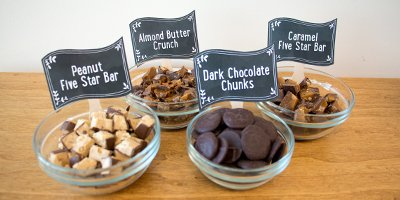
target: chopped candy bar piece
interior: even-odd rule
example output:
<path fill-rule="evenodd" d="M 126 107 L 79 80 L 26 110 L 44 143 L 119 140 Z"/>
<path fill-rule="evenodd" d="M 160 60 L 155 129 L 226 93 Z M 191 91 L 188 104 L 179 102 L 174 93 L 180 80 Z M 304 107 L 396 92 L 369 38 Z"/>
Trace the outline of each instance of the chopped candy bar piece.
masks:
<path fill-rule="evenodd" d="M 114 115 L 113 118 L 114 130 L 128 130 L 128 125 L 126 119 L 124 115 Z"/>
<path fill-rule="evenodd" d="M 115 146 L 116 146 L 121 143 L 121 142 L 127 138 L 131 137 L 131 135 L 126 131 L 116 131 L 115 134 L 116 139 L 115 142 Z"/>
<path fill-rule="evenodd" d="M 70 166 L 73 166 L 77 163 L 81 161 L 81 159 L 79 155 L 74 155 L 76 156 L 69 157 Z"/>
<path fill-rule="evenodd" d="M 159 65 L 158 71 L 157 69 L 158 74 L 166 74 L 167 71 L 169 71 L 168 68 L 160 66 Z"/>
<path fill-rule="evenodd" d="M 314 106 L 313 107 L 312 112 L 316 114 L 322 114 L 325 110 L 328 105 L 325 99 L 321 96 L 317 97 L 313 102 Z"/>
<path fill-rule="evenodd" d="M 283 89 L 285 93 L 289 92 L 289 91 L 295 95 L 299 92 L 300 88 L 299 84 L 296 82 L 287 81 L 283 84 L 282 85 L 282 89 Z"/>
<path fill-rule="evenodd" d="M 75 153 L 76 153 L 82 157 L 86 157 L 88 154 L 90 149 L 94 144 L 95 143 L 93 139 L 86 135 L 80 135 L 77 139 L 71 150 L 72 151 Z"/>
<path fill-rule="evenodd" d="M 157 75 L 157 69 L 155 67 L 151 67 L 143 76 L 142 78 L 143 82 L 147 84 L 151 84 L 152 82 L 153 77 L 156 75 Z"/>
<path fill-rule="evenodd" d="M 141 146 L 145 145 L 143 141 L 144 140 L 142 140 L 138 138 L 134 138 L 130 137 L 132 138 L 127 138 L 124 140 L 118 145 L 117 145 L 115 149 L 127 156 L 131 157 L 137 154 L 143 147 Z"/>
<path fill-rule="evenodd" d="M 326 97 L 324 97 L 327 102 L 327 103 L 331 103 L 336 101 L 338 100 L 338 96 L 337 94 L 329 93 L 324 96 Z"/>
<path fill-rule="evenodd" d="M 91 113 L 90 118 L 91 119 L 96 118 L 105 119 L 106 117 L 106 113 L 103 111 L 97 111 L 99 112 L 95 112 Z"/>
<path fill-rule="evenodd" d="M 275 99 L 274 99 L 271 101 L 278 104 L 281 103 L 281 102 L 284 97 L 284 93 L 283 89 L 279 89 L 279 96 Z"/>
<path fill-rule="evenodd" d="M 89 154 L 89 158 L 93 159 L 100 162 L 101 160 L 101 158 L 111 156 L 113 152 L 109 150 L 104 149 L 96 145 L 93 145 L 90 149 Z"/>
<path fill-rule="evenodd" d="M 167 74 L 170 80 L 177 80 L 181 77 L 180 76 L 178 73 L 174 72 L 169 72 L 171 73 L 167 72 Z"/>
<path fill-rule="evenodd" d="M 125 155 L 117 150 L 114 150 L 114 157 L 119 160 L 122 161 L 124 161 L 130 159 L 131 157 Z"/>
<path fill-rule="evenodd" d="M 128 116 L 128 112 L 127 110 L 117 106 L 110 106 L 109 108 L 108 106 L 107 113 L 107 117 L 111 119 L 115 115 L 122 115 L 126 117 Z"/>
<path fill-rule="evenodd" d="M 113 125 L 113 121 L 112 119 L 100 118 L 92 118 L 91 124 L 90 128 L 96 131 L 97 130 L 106 130 L 104 131 L 114 132 Z"/>
<path fill-rule="evenodd" d="M 61 143 L 63 144 L 64 148 L 70 150 L 73 146 L 76 141 L 76 140 L 78 137 L 78 136 L 75 132 L 71 132 L 67 134 L 64 134 L 61 138 Z"/>
<path fill-rule="evenodd" d="M 151 117 L 148 115 L 144 115 L 146 116 L 143 116 L 138 124 L 134 130 L 135 130 L 135 133 L 138 137 L 139 138 L 143 140 L 146 139 L 149 134 L 150 134 L 151 130 L 152 129 L 155 122 L 155 120 Z"/>
<path fill-rule="evenodd" d="M 334 101 L 334 102 L 328 104 L 328 106 L 326 108 L 325 112 L 329 113 L 328 114 L 340 112 L 340 110 L 338 106 L 338 101 Z"/>
<path fill-rule="evenodd" d="M 142 118 L 142 117 L 135 116 L 127 120 L 131 129 L 132 129 L 134 132 L 136 128 L 140 122 Z"/>
<path fill-rule="evenodd" d="M 121 161 L 113 157 L 109 156 L 110 157 L 102 157 L 100 161 L 103 169 L 106 168 L 111 167 Z M 101 172 L 102 175 L 106 175 L 110 174 L 117 173 L 121 172 L 123 168 L 122 167 L 118 167 L 111 170 L 109 170 Z"/>
<path fill-rule="evenodd" d="M 73 168 L 76 169 L 88 170 L 89 169 L 95 169 L 97 166 L 97 161 L 93 159 L 89 158 L 84 158 L 84 159 L 77 163 L 73 165 Z"/>
<path fill-rule="evenodd" d="M 95 143 L 104 148 L 109 150 L 114 149 L 115 141 L 116 141 L 116 137 L 112 134 L 106 131 L 100 131 L 93 134 L 93 139 L 95 142 Z"/>
<path fill-rule="evenodd" d="M 196 98 L 196 92 L 194 88 L 189 88 L 191 89 L 186 90 L 182 96 L 183 97 L 181 97 L 183 101 L 186 101 L 191 100 L 195 98 Z"/>
<path fill-rule="evenodd" d="M 311 86 L 311 81 L 306 77 L 302 80 L 303 81 L 299 83 L 300 90 L 306 89 L 309 88 L 310 84 Z"/>
<path fill-rule="evenodd" d="M 158 74 L 154 76 L 152 80 L 153 83 L 161 84 L 166 83 L 170 82 L 169 81 L 169 77 L 167 75 L 163 74 Z"/>
<path fill-rule="evenodd" d="M 294 119 L 295 120 L 305 122 L 307 122 L 306 116 L 303 115 L 308 113 L 305 108 L 306 107 L 302 106 L 300 107 L 299 108 L 295 110 Z"/>
<path fill-rule="evenodd" d="M 171 91 L 166 90 L 156 89 L 154 90 L 154 94 L 155 94 L 157 98 L 162 99 L 167 98 L 169 96 L 170 92 Z"/>
<path fill-rule="evenodd" d="M 75 127 L 75 130 L 78 135 L 89 135 L 91 137 L 94 132 L 94 131 L 90 129 L 90 121 L 82 119 L 78 119 L 77 123 Z"/>
<path fill-rule="evenodd" d="M 68 151 L 66 150 L 55 150 L 57 151 L 51 151 L 49 160 L 50 162 L 59 166 L 66 167 L 64 166 L 69 166 L 69 162 Z"/>
<path fill-rule="evenodd" d="M 319 89 L 315 87 L 309 87 L 308 89 L 304 89 L 300 90 L 299 95 L 300 93 L 300 98 L 303 99 L 310 101 L 311 101 L 318 97 L 319 95 L 320 97 Z"/>
<path fill-rule="evenodd" d="M 71 132 L 75 130 L 74 129 L 76 124 L 70 121 L 65 121 L 61 126 L 60 130 L 64 133 L 66 134 Z"/>
<path fill-rule="evenodd" d="M 280 104 L 280 106 L 286 109 L 294 111 L 295 108 L 298 102 L 299 101 L 297 97 L 289 91 L 288 91 L 284 98 L 282 100 Z"/>

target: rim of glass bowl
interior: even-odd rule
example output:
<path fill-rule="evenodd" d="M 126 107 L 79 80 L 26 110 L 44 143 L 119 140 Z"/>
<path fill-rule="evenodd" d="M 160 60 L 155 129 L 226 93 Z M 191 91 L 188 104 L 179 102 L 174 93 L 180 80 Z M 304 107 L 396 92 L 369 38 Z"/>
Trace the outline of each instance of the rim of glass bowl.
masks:
<path fill-rule="evenodd" d="M 193 109 L 188 110 L 184 110 L 185 112 L 174 111 L 170 112 L 169 111 L 161 112 L 157 112 L 157 109 L 150 108 L 159 116 L 179 116 L 185 114 L 192 114 L 198 112 L 199 112 L 198 103 L 198 98 L 187 101 L 179 102 L 159 102 L 147 100 L 139 97 L 131 93 L 126 97 L 129 101 L 129 97 L 133 98 L 135 100 L 146 103 L 153 104 L 163 104 L 174 105 L 178 105 L 189 104 L 187 103 L 193 104 Z M 147 61 L 146 61 L 137 65 L 135 65 L 130 68 L 129 67 L 129 72 L 136 69 L 142 65 L 148 62 L 162 60 L 160 59 L 155 59 Z M 132 82 L 142 77 L 145 72 L 141 74 L 134 77 L 131 81 Z M 176 60 L 193 61 L 192 59 L 170 59 L 172 60 Z"/>
<path fill-rule="evenodd" d="M 215 172 L 207 166 L 221 169 L 225 171 L 236 173 L 248 173 L 257 174 L 261 172 L 268 171 L 275 171 L 278 173 L 285 169 L 279 170 L 284 165 L 288 165 L 292 156 L 294 150 L 295 142 L 293 133 L 286 123 L 280 118 L 272 112 L 258 109 L 257 107 L 244 105 L 243 108 L 250 108 L 258 110 L 263 113 L 275 120 L 279 122 L 288 130 L 289 134 L 288 138 L 281 136 L 284 140 L 287 145 L 287 153 L 278 161 L 270 165 L 261 168 L 251 169 L 247 169 L 233 168 L 214 163 L 206 158 L 196 151 L 194 147 L 191 143 L 192 138 L 191 133 L 194 122 L 200 117 L 207 113 L 211 112 L 217 109 L 225 107 L 230 107 L 228 104 L 223 106 L 219 106 L 213 107 L 203 111 L 196 116 L 189 124 L 186 131 L 186 143 L 189 156 L 191 156 L 191 153 L 195 155 L 195 160 L 197 161 L 199 160 L 207 165 L 206 168 L 209 174 L 220 179 L 234 182 L 244 177 L 228 177 L 229 175 L 225 177 L 221 177 Z M 266 179 L 259 176 L 260 174 L 249 180 L 243 179 L 240 181 L 244 182 L 248 182 L 261 181 Z"/>
<path fill-rule="evenodd" d="M 50 162 L 40 154 L 42 139 L 37 146 L 36 143 L 36 139 L 38 130 L 41 125 L 52 115 L 59 112 L 63 108 L 67 106 L 67 105 L 57 110 L 55 110 L 45 117 L 39 124 L 35 130 L 32 141 L 33 145 L 34 152 L 39 161 L 46 166 L 46 170 L 50 170 L 54 173 L 62 177 L 68 178 L 72 178 L 74 180 L 85 180 L 96 179 L 93 177 L 85 177 L 85 175 L 90 175 L 97 174 L 103 171 L 113 170 L 128 164 L 134 162 L 129 168 L 135 168 L 148 160 L 147 158 L 151 156 L 152 150 L 154 150 L 156 154 L 159 151 L 161 130 L 159 119 L 152 109 L 145 104 L 140 102 L 131 102 L 127 104 L 132 106 L 131 103 L 141 106 L 147 107 L 146 112 L 150 112 L 153 117 L 155 121 L 154 128 L 154 136 L 146 148 L 139 153 L 133 157 L 125 161 L 116 164 L 108 168 L 104 168 L 85 170 L 79 170 L 71 168 L 67 168 L 56 165 Z M 107 184 L 112 183 L 116 181 L 122 180 L 132 175 L 131 173 L 126 173 L 122 176 L 117 176 L 111 179 L 102 181 L 90 182 L 79 182 L 62 180 L 65 182 L 71 184 L 82 186 L 87 186 Z M 135 162 L 136 159 L 142 157 L 139 161 Z M 70 105 L 78 102 L 74 102 L 68 105 Z M 120 172 L 121 174 L 127 170 L 123 170 L 125 171 Z M 120 173 L 111 175 L 117 175 Z M 150 153 L 146 156 L 146 155 L 147 153 Z M 138 109 L 137 107 L 134 108 Z"/>
<path fill-rule="evenodd" d="M 283 120 L 287 123 L 291 125 L 297 125 L 306 127 L 310 125 L 317 126 L 319 125 L 317 124 L 322 124 L 320 128 L 326 127 L 327 123 L 336 121 L 341 120 L 338 122 L 342 123 L 344 118 L 345 118 L 349 115 L 355 104 L 355 96 L 351 88 L 344 82 L 340 79 L 332 75 L 322 71 L 306 67 L 303 68 L 305 69 L 317 72 L 324 75 L 325 76 L 332 78 L 338 81 L 346 87 L 350 93 L 352 98 L 351 98 L 347 108 L 344 110 L 336 113 L 328 114 L 301 114 L 301 116 L 303 116 L 308 117 L 306 116 L 314 117 L 318 116 L 330 118 L 332 117 L 334 119 L 323 121 L 325 122 L 317 123 L 304 123 L 293 120 L 291 120 L 284 118 Z M 256 104 L 260 106 L 264 109 L 266 109 L 265 103 L 272 107 L 272 108 L 283 111 L 287 113 L 295 115 L 294 111 L 283 108 L 270 101 L 265 101 L 267 102 L 257 102 Z M 280 66 L 282 67 L 277 67 L 280 68 L 295 68 L 292 66 Z M 336 122 L 335 124 L 331 124 L 331 126 L 333 126 L 337 125 Z"/>

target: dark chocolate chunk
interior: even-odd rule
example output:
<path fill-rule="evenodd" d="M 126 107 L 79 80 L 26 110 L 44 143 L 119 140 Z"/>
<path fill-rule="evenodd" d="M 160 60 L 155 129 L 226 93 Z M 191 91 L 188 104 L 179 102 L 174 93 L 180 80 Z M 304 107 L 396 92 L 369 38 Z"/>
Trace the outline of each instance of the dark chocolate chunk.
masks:
<path fill-rule="evenodd" d="M 197 121 L 194 128 L 197 132 L 201 134 L 202 133 L 214 131 L 217 128 L 221 121 L 221 115 L 220 113 L 212 112 L 213 113 L 208 113 L 200 117 Z"/>
<path fill-rule="evenodd" d="M 260 127 L 253 125 L 248 125 L 242 132 L 242 136 L 241 141 L 243 151 L 246 156 L 249 160 L 258 160 L 266 158 L 269 152 L 271 144 L 270 140 L 269 135 L 264 132 Z"/>
<path fill-rule="evenodd" d="M 268 163 L 270 163 L 280 147 L 283 140 L 280 136 L 273 144 L 271 148 L 267 158 L 266 161 Z"/>
<path fill-rule="evenodd" d="M 201 134 L 196 141 L 196 144 L 195 149 L 202 155 L 206 158 L 210 160 L 212 160 L 215 156 L 217 154 L 218 148 L 218 140 L 212 132 L 208 132 Z"/>
<path fill-rule="evenodd" d="M 275 155 L 272 160 L 272 163 L 274 163 L 282 158 L 285 152 L 286 146 L 286 144 L 284 143 L 282 143 Z"/>
<path fill-rule="evenodd" d="M 237 166 L 243 169 L 253 169 L 263 167 L 268 165 L 268 163 L 262 160 L 251 160 L 241 159 L 237 162 Z"/>
<path fill-rule="evenodd" d="M 225 138 L 221 137 L 220 137 L 216 139 L 218 139 L 219 146 L 218 148 L 218 152 L 217 154 L 213 159 L 212 161 L 219 164 L 222 163 L 226 156 L 228 152 L 228 142 Z"/>
<path fill-rule="evenodd" d="M 72 132 L 74 129 L 76 124 L 70 121 L 64 121 L 64 122 L 61 126 L 60 130 L 65 133 L 67 134 L 68 133 Z"/>
<path fill-rule="evenodd" d="M 296 82 L 292 83 L 294 82 L 284 82 L 286 83 L 282 84 L 282 86 L 281 86 L 284 92 L 286 93 L 290 91 L 292 93 L 296 95 L 300 90 L 300 88 L 299 86 Z"/>
<path fill-rule="evenodd" d="M 228 127 L 237 129 L 244 128 L 248 125 L 253 124 L 254 122 L 254 116 L 252 112 L 246 109 L 240 108 L 235 108 L 237 109 L 232 109 L 226 110 L 222 118 L 224 122 Z"/>
<path fill-rule="evenodd" d="M 168 74 L 169 79 L 172 80 L 178 80 L 180 78 L 179 74 L 175 72 L 172 72 Z"/>
<path fill-rule="evenodd" d="M 290 110 L 294 111 L 296 106 L 299 101 L 297 97 L 292 92 L 288 91 L 282 100 L 279 106 L 284 108 Z"/>
<path fill-rule="evenodd" d="M 311 81 L 306 77 L 299 83 L 300 90 L 305 89 L 306 89 L 311 85 Z"/>

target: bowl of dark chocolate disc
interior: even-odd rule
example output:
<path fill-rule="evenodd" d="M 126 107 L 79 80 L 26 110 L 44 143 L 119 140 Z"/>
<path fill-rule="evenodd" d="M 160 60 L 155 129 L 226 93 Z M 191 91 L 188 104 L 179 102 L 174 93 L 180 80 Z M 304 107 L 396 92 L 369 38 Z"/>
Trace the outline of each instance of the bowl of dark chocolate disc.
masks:
<path fill-rule="evenodd" d="M 144 104 L 135 102 L 127 103 L 121 98 L 110 98 L 108 99 L 100 99 L 96 110 L 88 110 L 98 104 L 89 104 L 87 100 L 76 101 L 56 110 L 43 119 L 35 131 L 33 138 L 33 148 L 42 170 L 48 175 L 70 189 L 81 193 L 95 195 L 111 193 L 124 188 L 136 181 L 147 169 L 159 150 L 160 144 L 160 127 L 158 119 L 153 110 Z"/>
<path fill-rule="evenodd" d="M 189 123 L 199 112 L 198 105 L 198 100 L 196 90 L 196 83 L 193 68 L 193 59 L 170 59 L 171 66 L 167 67 L 160 59 L 143 62 L 130 68 L 130 73 L 133 90 L 133 92 L 129 95 L 125 97 L 129 99 L 144 103 L 150 107 L 155 112 L 159 119 L 161 128 L 168 129 L 177 129 L 186 127 Z"/>
<path fill-rule="evenodd" d="M 305 78 L 301 81 L 297 82 L 291 79 L 294 71 L 294 67 L 288 66 L 283 67 L 278 67 L 279 97 L 271 101 L 263 102 L 258 102 L 257 105 L 261 110 L 265 110 L 273 112 L 285 121 L 292 130 L 296 140 L 310 140 L 322 137 L 334 131 L 337 127 L 348 119 L 355 104 L 355 97 L 353 91 L 346 83 L 334 76 L 324 72 L 310 68 L 304 68 L 304 74 Z"/>
<path fill-rule="evenodd" d="M 186 134 L 187 150 L 190 158 L 203 174 L 212 181 L 217 184 L 230 189 L 238 190 L 242 190 L 254 188 L 263 185 L 286 169 L 291 159 L 294 148 L 294 137 L 289 127 L 277 116 L 269 111 L 261 110 L 253 106 L 243 106 L 243 108 L 233 108 L 229 105 L 222 105 L 209 108 L 199 113 L 188 125 Z"/>

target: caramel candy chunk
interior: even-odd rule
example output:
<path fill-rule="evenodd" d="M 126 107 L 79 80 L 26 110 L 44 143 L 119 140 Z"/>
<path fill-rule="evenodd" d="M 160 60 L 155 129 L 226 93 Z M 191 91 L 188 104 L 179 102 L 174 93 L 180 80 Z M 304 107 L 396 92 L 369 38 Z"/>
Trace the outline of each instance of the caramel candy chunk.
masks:
<path fill-rule="evenodd" d="M 143 76 L 142 78 L 143 82 L 147 84 L 151 84 L 152 83 L 152 79 L 153 79 L 156 74 L 157 76 L 157 69 L 155 67 L 151 67 Z"/>
<path fill-rule="evenodd" d="M 153 83 L 159 84 L 168 83 L 169 81 L 169 77 L 167 75 L 163 74 L 158 74 L 154 76 L 152 80 Z"/>
<path fill-rule="evenodd" d="M 338 105 L 338 101 L 334 101 L 334 102 L 328 104 L 328 105 L 325 110 L 325 112 L 329 113 L 328 114 L 340 112 L 339 106 Z"/>
<path fill-rule="evenodd" d="M 182 98 L 183 101 L 186 101 L 191 100 L 195 98 L 196 98 L 197 94 L 196 96 L 196 92 L 194 88 L 190 88 L 190 89 L 185 91 L 181 98 Z"/>
<path fill-rule="evenodd" d="M 194 76 L 187 76 L 183 78 L 182 77 L 182 82 L 183 82 L 185 86 L 195 87 L 196 83 L 195 78 Z"/>
<path fill-rule="evenodd" d="M 292 92 L 288 91 L 285 96 L 282 100 L 280 104 L 280 106 L 286 109 L 294 111 L 296 106 L 299 101 L 298 99 Z"/>
<path fill-rule="evenodd" d="M 107 110 L 107 117 L 111 119 L 115 115 L 124 115 L 122 116 L 128 117 L 128 113 L 127 109 L 122 108 L 117 106 L 109 106 Z"/>
<path fill-rule="evenodd" d="M 318 97 L 312 102 L 313 104 L 312 112 L 316 114 L 322 114 L 325 110 L 328 105 L 325 99 L 321 96 Z"/>
<path fill-rule="evenodd" d="M 131 157 L 135 155 L 141 150 L 143 149 L 143 145 L 146 145 L 142 139 L 136 138 L 130 137 L 132 138 L 127 138 L 124 140 L 118 145 L 114 148 L 123 154 L 129 157 Z"/>
<path fill-rule="evenodd" d="M 306 89 L 309 88 L 310 84 L 311 86 L 311 82 L 306 76 L 299 84 L 300 90 Z"/>
<path fill-rule="evenodd" d="M 73 131 L 74 131 L 75 126 L 76 124 L 70 121 L 65 121 L 61 126 L 60 130 L 64 133 L 67 134 Z"/>
<path fill-rule="evenodd" d="M 121 142 L 127 138 L 131 137 L 131 135 L 126 131 L 116 131 L 115 134 L 115 146 L 116 146 L 121 143 Z"/>
<path fill-rule="evenodd" d="M 75 129 L 74 129 L 77 134 L 80 135 L 89 135 L 91 137 L 94 132 L 94 131 L 90 129 L 90 122 L 87 120 L 82 119 L 78 119 L 77 123 L 76 124 Z"/>
<path fill-rule="evenodd" d="M 329 93 L 324 96 L 326 97 L 324 97 L 327 102 L 327 103 L 331 103 L 336 101 L 338 100 L 338 96 L 337 94 Z"/>
<path fill-rule="evenodd" d="M 116 141 L 116 137 L 112 134 L 106 131 L 100 131 L 93 134 L 93 138 L 95 142 L 95 143 L 104 148 L 109 150 L 114 149 L 115 141 Z"/>
<path fill-rule="evenodd" d="M 281 86 L 285 83 L 285 79 L 282 77 L 278 77 L 278 87 L 281 88 L 283 87 Z"/>
<path fill-rule="evenodd" d="M 170 80 L 177 80 L 181 77 L 180 76 L 178 73 L 174 72 L 168 73 L 167 71 L 167 74 Z"/>
<path fill-rule="evenodd" d="M 299 84 L 296 82 L 287 81 L 287 83 L 286 81 L 283 85 L 282 83 L 282 89 L 283 89 L 285 93 L 289 92 L 289 91 L 294 94 L 297 94 L 300 90 Z"/>
<path fill-rule="evenodd" d="M 135 132 L 134 132 L 138 137 L 139 138 L 143 140 L 147 138 L 147 137 L 150 133 L 152 128 L 155 123 L 155 120 L 151 117 L 148 115 L 146 115 L 142 117 L 137 126 L 135 129 Z"/>
<path fill-rule="evenodd" d="M 154 90 L 154 94 L 155 94 L 157 98 L 162 99 L 167 98 L 169 96 L 170 92 L 171 91 L 166 90 L 156 89 Z"/>
<path fill-rule="evenodd" d="M 65 134 L 63 135 L 60 140 L 63 145 L 64 148 L 70 150 L 73 146 L 76 141 L 76 140 L 78 137 L 78 136 L 75 132 L 71 132 L 67 134 Z"/>
<path fill-rule="evenodd" d="M 142 85 L 135 85 L 133 86 L 132 87 L 132 93 L 137 96 L 139 96 L 144 90 Z"/>
<path fill-rule="evenodd" d="M 113 130 L 128 130 L 128 125 L 126 119 L 124 115 L 114 115 L 113 118 L 113 126 L 114 124 Z"/>
<path fill-rule="evenodd" d="M 270 100 L 273 102 L 277 104 L 280 104 L 285 95 L 284 96 L 284 92 L 283 89 L 279 89 L 279 95 L 276 99 Z"/>
<path fill-rule="evenodd" d="M 300 106 L 299 108 L 295 110 L 294 119 L 294 120 L 299 121 L 306 122 L 309 121 L 305 118 L 307 117 L 303 115 L 309 113 L 307 112 L 306 111 L 306 110 L 304 106 Z"/>
<path fill-rule="evenodd" d="M 314 87 L 308 87 L 310 88 L 300 90 L 299 94 L 301 99 L 305 99 L 306 100 L 311 101 L 318 97 L 319 95 L 320 97 L 319 89 Z"/>
<path fill-rule="evenodd" d="M 157 69 L 158 74 L 166 74 L 167 72 L 168 70 L 169 72 L 168 68 L 161 66 L 159 66 L 158 71 Z"/>
<path fill-rule="evenodd" d="M 89 158 L 91 158 L 92 159 L 100 162 L 101 160 L 101 158 L 111 156 L 113 152 L 109 150 L 104 149 L 96 145 L 93 145 L 90 149 L 89 154 Z"/>
<path fill-rule="evenodd" d="M 95 169 L 97 166 L 97 161 L 93 159 L 89 158 L 84 158 L 84 159 L 77 163 L 73 165 L 73 168 L 76 169 L 88 170 L 89 169 Z"/>
<path fill-rule="evenodd" d="M 91 123 L 90 128 L 96 131 L 101 130 L 109 131 L 110 132 L 114 132 L 113 125 L 113 120 L 111 119 L 103 118 L 99 118 L 93 117 Z"/>
<path fill-rule="evenodd" d="M 52 151 L 50 154 L 49 162 L 50 160 L 50 162 L 59 166 L 66 167 L 64 166 L 69 166 L 69 162 L 68 151 L 63 149 L 60 150 Z"/>
<path fill-rule="evenodd" d="M 93 143 L 95 143 L 93 139 L 86 135 L 80 135 L 77 139 L 71 150 L 72 151 L 77 154 L 81 156 L 82 157 L 86 157 L 89 153 L 90 148 L 95 144 Z"/>

